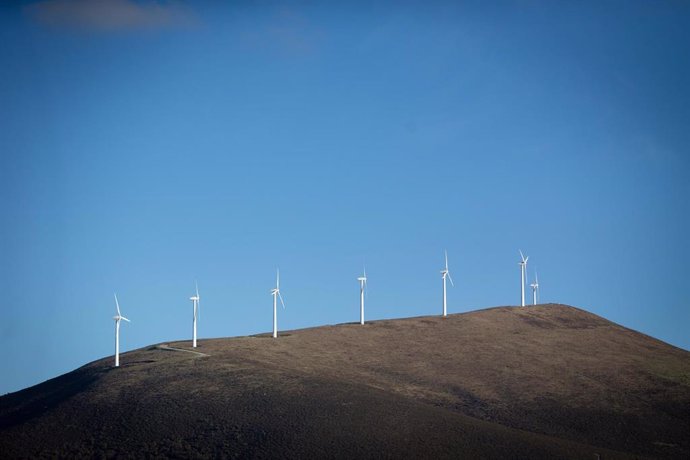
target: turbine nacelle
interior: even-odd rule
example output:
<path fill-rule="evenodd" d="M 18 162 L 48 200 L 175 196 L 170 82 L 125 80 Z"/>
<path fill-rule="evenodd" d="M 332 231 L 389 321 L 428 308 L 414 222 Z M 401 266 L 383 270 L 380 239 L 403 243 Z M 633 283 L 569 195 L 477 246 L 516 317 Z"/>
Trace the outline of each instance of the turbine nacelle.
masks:
<path fill-rule="evenodd" d="M 115 301 L 116 305 L 116 310 L 117 314 L 112 318 L 116 321 L 124 320 L 128 322 L 130 322 L 130 320 L 121 315 L 119 304 L 116 294 L 114 294 Z"/>
<path fill-rule="evenodd" d="M 276 287 L 270 290 L 271 294 L 271 295 L 275 296 L 280 299 L 281 304 L 284 309 L 285 307 L 284 301 L 280 292 L 279 284 L 280 282 L 279 269 L 277 269 L 276 274 Z"/>
<path fill-rule="evenodd" d="M 364 266 L 363 271 L 363 275 L 357 278 L 357 280 L 365 284 L 367 283 L 366 269 Z"/>
<path fill-rule="evenodd" d="M 529 258 L 529 256 L 525 257 L 521 251 L 520 249 L 519 251 L 520 255 L 522 260 L 519 263 L 519 265 L 527 265 L 527 262 Z"/>
<path fill-rule="evenodd" d="M 362 295 L 364 296 L 368 295 L 368 285 L 366 273 L 366 269 L 367 268 L 363 267 L 363 275 L 357 278 L 360 284 L 360 288 L 362 291 Z M 361 304 L 362 316 L 361 321 L 363 321 L 363 296 L 361 300 Z"/>
<path fill-rule="evenodd" d="M 189 300 L 196 301 L 198 302 L 200 299 L 200 297 L 198 288 L 198 284 L 195 280 L 195 295 L 194 295 L 189 298 Z"/>
<path fill-rule="evenodd" d="M 448 260 L 447 251 L 444 251 L 445 261 L 445 265 L 444 269 L 440 270 L 441 275 L 445 281 L 446 277 L 448 278 L 452 286 L 454 287 L 454 283 L 453 282 L 452 277 L 450 274 L 448 266 Z"/>

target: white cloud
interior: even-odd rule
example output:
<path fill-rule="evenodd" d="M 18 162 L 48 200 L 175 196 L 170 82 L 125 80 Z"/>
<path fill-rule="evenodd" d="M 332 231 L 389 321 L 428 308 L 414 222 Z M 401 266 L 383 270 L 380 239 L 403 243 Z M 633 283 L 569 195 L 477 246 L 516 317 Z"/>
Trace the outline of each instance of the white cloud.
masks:
<path fill-rule="evenodd" d="M 44 25 L 63 28 L 100 31 L 114 31 L 126 29 L 150 29 L 182 26 L 189 25 L 195 22 L 195 17 L 178 3 L 174 2 L 163 2 L 152 0 L 136 2 L 131 0 L 45 0 L 27 6 L 25 11 L 34 20 Z"/>

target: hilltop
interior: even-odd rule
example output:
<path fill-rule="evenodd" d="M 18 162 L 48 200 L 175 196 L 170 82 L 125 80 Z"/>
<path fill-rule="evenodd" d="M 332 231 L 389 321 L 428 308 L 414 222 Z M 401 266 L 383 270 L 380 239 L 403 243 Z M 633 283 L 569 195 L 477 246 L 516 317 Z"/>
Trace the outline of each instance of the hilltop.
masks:
<path fill-rule="evenodd" d="M 345 324 L 284 332 L 276 341 L 268 335 L 201 340 L 194 354 L 189 340 L 156 345 L 122 354 L 120 369 L 112 369 L 110 356 L 35 386 L 0 398 L 0 450 L 6 456 L 98 456 L 157 455 L 195 457 L 354 457 L 427 458 L 490 457 L 571 458 L 690 457 L 690 353 L 577 308 L 550 304 L 533 307 L 500 307 L 454 315 L 375 321 L 363 325 Z"/>

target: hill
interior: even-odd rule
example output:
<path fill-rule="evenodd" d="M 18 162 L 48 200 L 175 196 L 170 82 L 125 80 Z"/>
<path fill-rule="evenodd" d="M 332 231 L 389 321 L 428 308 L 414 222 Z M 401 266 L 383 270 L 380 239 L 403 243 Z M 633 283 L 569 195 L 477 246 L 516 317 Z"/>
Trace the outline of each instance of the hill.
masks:
<path fill-rule="evenodd" d="M 526 308 L 502 307 L 442 317 L 424 317 L 332 326 L 285 332 L 276 341 L 267 335 L 201 341 L 193 354 L 188 341 L 157 345 L 122 354 L 120 369 L 112 369 L 110 356 L 30 388 L 0 397 L 0 450 L 4 457 L 35 456 L 106 456 L 157 455 L 195 457 L 321 457 L 456 458 L 460 457 L 585 458 L 624 458 L 637 457 L 690 458 L 690 353 L 573 307 L 552 304 Z"/>

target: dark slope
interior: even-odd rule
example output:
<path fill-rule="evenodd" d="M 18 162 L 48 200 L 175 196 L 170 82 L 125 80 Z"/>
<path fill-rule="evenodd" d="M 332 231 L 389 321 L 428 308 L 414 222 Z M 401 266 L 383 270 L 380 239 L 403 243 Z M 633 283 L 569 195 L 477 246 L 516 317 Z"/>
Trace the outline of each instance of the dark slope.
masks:
<path fill-rule="evenodd" d="M 201 341 L 198 349 L 209 357 L 151 347 L 121 355 L 122 368 L 110 369 L 111 359 L 98 361 L 39 385 L 0 398 L 0 450 L 5 456 L 162 454 L 170 456 L 337 457 L 516 457 L 607 458 L 638 456 L 689 458 L 690 452 L 690 353 L 585 312 L 559 304 L 525 308 L 497 308 L 440 318 L 427 317 L 323 327 L 289 332 L 277 340 L 262 336 Z M 189 349 L 188 341 L 169 345 Z"/>

